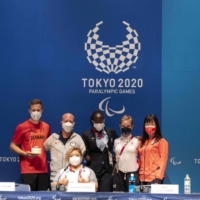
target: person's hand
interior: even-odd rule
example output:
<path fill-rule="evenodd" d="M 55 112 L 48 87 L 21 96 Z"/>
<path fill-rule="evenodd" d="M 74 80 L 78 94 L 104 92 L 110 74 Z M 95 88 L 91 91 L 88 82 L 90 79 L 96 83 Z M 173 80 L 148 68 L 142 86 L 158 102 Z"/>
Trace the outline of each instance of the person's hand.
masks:
<path fill-rule="evenodd" d="M 87 183 L 90 182 L 82 178 L 81 174 L 78 179 L 78 183 Z"/>
<path fill-rule="evenodd" d="M 28 151 L 26 152 L 25 153 L 25 157 L 34 158 L 39 155 L 34 153 L 33 153 L 29 151 Z"/>
<path fill-rule="evenodd" d="M 114 154 L 113 156 L 113 162 L 118 162 L 116 160 L 116 156 Z"/>
<path fill-rule="evenodd" d="M 90 162 L 91 158 L 89 155 L 85 157 L 85 160 L 88 162 Z"/>
<path fill-rule="evenodd" d="M 61 181 L 60 179 L 59 184 L 64 185 L 64 186 L 68 185 L 69 181 L 67 178 L 66 174 L 65 176 Z"/>
<path fill-rule="evenodd" d="M 142 137 L 140 136 L 136 136 L 136 137 L 140 142 L 142 139 Z"/>

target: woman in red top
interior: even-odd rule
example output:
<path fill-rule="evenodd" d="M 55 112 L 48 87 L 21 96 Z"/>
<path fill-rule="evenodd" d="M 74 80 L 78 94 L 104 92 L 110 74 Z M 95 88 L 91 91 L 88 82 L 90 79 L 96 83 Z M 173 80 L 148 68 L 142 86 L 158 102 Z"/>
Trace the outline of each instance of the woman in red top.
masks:
<path fill-rule="evenodd" d="M 140 147 L 139 146 L 140 164 L 140 180 L 144 185 L 147 184 L 161 184 L 163 183 L 164 175 L 168 158 L 168 143 L 162 136 L 158 120 L 156 116 L 152 114 L 147 116 L 146 116 L 144 120 L 143 130 L 142 143 Z"/>

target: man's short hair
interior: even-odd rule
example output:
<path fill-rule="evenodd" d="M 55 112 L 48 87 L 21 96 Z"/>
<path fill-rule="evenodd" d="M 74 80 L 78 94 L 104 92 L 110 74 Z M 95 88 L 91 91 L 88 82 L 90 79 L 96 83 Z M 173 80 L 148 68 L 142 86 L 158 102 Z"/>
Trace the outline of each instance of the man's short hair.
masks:
<path fill-rule="evenodd" d="M 30 101 L 29 106 L 30 107 L 33 105 L 40 104 L 42 107 L 42 101 L 38 99 L 34 99 Z"/>

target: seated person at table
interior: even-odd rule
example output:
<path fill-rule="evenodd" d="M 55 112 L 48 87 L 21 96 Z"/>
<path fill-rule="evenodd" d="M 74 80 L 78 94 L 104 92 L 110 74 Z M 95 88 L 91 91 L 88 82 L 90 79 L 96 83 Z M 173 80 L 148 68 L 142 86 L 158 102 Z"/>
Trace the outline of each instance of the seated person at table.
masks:
<path fill-rule="evenodd" d="M 65 186 L 65 187 L 67 191 L 68 184 L 71 183 L 93 183 L 95 184 L 95 188 L 96 190 L 98 189 L 98 185 L 96 176 L 92 169 L 82 165 L 82 160 L 83 156 L 80 149 L 76 147 L 73 147 L 67 152 L 66 157 L 66 162 L 70 163 L 67 167 L 60 170 L 59 170 L 54 179 L 52 184 L 53 188 L 54 186 L 58 187 L 61 185 Z"/>

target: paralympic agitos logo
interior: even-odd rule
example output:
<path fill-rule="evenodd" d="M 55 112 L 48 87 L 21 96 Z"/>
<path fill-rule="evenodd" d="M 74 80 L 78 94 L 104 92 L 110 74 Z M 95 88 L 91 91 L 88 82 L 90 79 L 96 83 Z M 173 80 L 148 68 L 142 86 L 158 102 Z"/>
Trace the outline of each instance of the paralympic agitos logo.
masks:
<path fill-rule="evenodd" d="M 99 109 L 102 111 L 106 111 L 104 112 L 108 115 L 107 116 L 111 117 L 116 114 L 121 114 L 125 112 L 125 107 L 123 106 L 121 110 L 114 110 L 108 107 L 110 106 L 108 106 L 109 100 L 111 97 L 108 97 L 104 99 L 99 103 Z M 103 106 L 104 102 L 105 104 L 104 109 Z"/>

